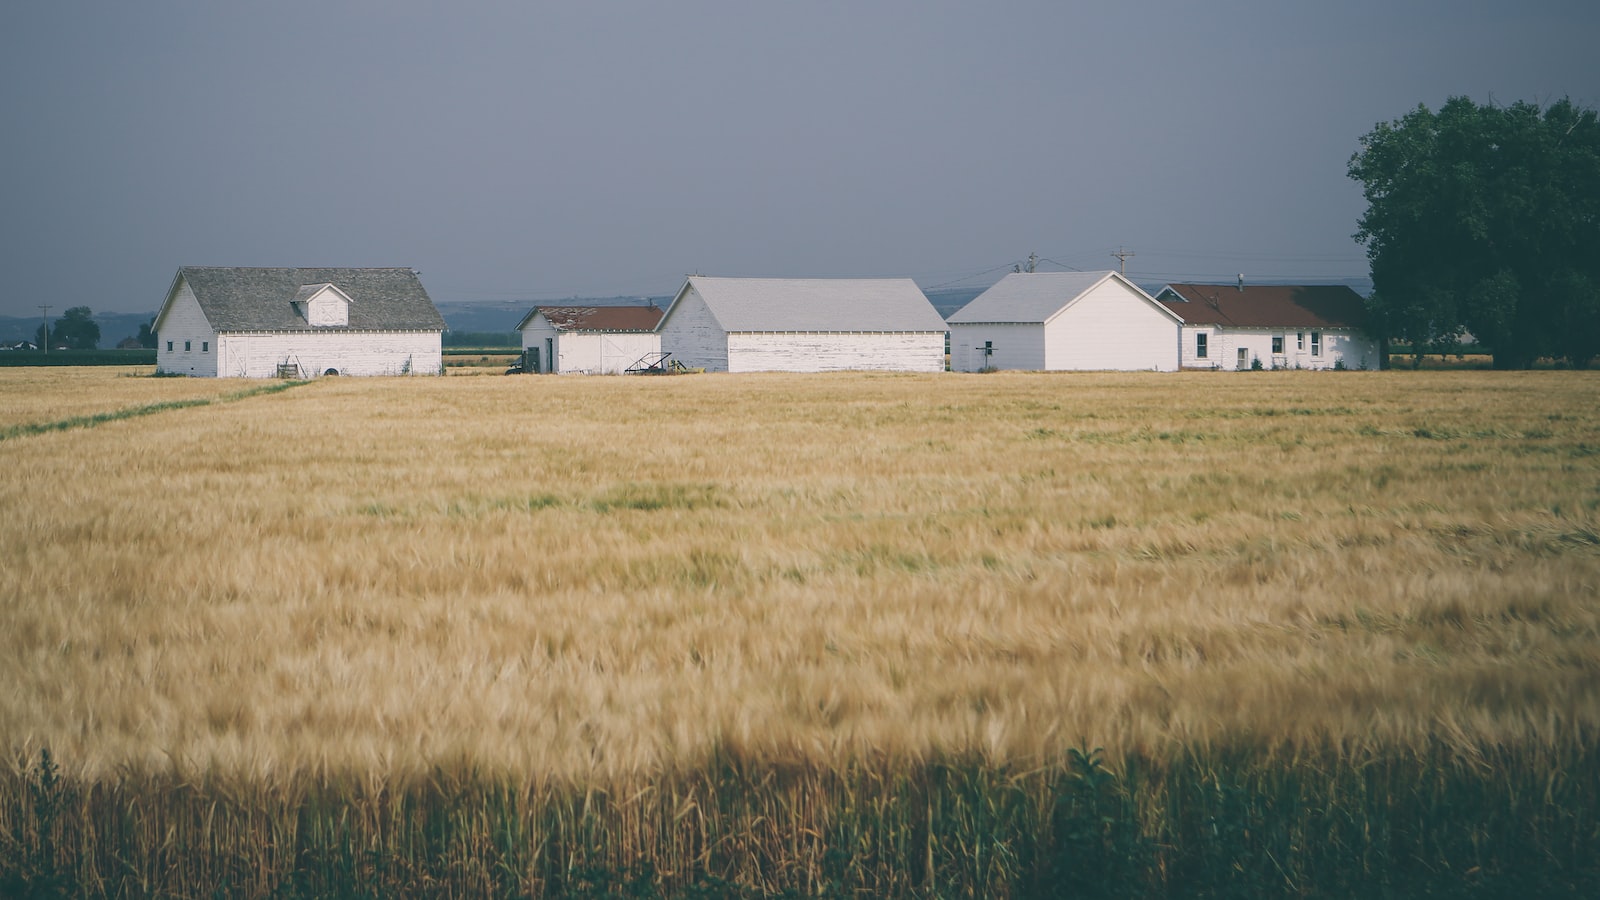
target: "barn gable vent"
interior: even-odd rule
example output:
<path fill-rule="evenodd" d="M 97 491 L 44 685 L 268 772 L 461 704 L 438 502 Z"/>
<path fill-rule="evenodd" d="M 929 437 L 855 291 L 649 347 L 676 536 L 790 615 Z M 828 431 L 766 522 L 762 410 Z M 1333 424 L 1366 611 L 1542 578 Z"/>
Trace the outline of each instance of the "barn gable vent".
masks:
<path fill-rule="evenodd" d="M 320 283 L 301 286 L 292 302 L 295 312 L 309 325 L 315 327 L 348 327 L 351 298 L 336 286 L 330 283 Z"/>

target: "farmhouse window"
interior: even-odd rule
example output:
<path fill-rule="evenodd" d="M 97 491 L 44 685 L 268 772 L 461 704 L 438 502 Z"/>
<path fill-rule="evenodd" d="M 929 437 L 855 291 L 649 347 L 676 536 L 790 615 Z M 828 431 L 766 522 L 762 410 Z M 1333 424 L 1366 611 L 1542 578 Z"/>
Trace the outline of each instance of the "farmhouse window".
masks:
<path fill-rule="evenodd" d="M 1272 337 L 1272 353 L 1275 355 L 1280 355 L 1284 353 L 1284 337 L 1280 335 Z"/>
<path fill-rule="evenodd" d="M 1302 351 L 1305 349 L 1305 336 L 1304 332 L 1297 332 L 1297 350 Z"/>
<path fill-rule="evenodd" d="M 191 351 L 191 341 L 185 340 L 185 352 Z"/>
<path fill-rule="evenodd" d="M 203 341 L 202 344 L 202 352 L 209 352 L 209 341 Z"/>
<path fill-rule="evenodd" d="M 166 341 L 166 350 L 170 353 L 173 349 L 173 341 Z"/>
<path fill-rule="evenodd" d="M 1199 332 L 1196 336 L 1196 357 L 1202 359 L 1207 358 L 1208 354 L 1208 335 Z"/>
<path fill-rule="evenodd" d="M 1311 354 L 1314 356 L 1320 356 L 1322 351 L 1322 337 L 1320 332 L 1311 332 Z"/>

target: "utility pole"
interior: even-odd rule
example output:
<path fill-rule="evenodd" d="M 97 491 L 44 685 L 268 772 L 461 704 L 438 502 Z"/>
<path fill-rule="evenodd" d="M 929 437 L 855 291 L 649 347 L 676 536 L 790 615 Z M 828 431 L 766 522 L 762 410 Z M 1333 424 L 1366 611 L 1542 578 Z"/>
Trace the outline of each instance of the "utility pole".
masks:
<path fill-rule="evenodd" d="M 1119 250 L 1110 254 L 1110 255 L 1119 259 L 1119 274 L 1125 275 L 1125 262 L 1127 258 L 1137 255 L 1132 251 L 1128 251 L 1124 249 L 1119 245 Z"/>
<path fill-rule="evenodd" d="M 48 312 L 51 307 L 48 305 L 39 305 L 42 313 L 43 329 L 44 332 L 43 337 L 42 347 L 46 356 L 48 353 L 49 336 L 48 325 Z"/>

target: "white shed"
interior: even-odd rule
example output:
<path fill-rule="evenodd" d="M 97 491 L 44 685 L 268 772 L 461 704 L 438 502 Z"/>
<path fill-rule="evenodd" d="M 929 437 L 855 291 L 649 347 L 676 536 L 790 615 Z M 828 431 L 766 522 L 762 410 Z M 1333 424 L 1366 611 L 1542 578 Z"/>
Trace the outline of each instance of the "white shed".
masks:
<path fill-rule="evenodd" d="M 1182 366 L 1231 370 L 1292 368 L 1305 369 L 1379 369 L 1382 357 L 1382 342 L 1363 331 L 1367 319 L 1363 297 L 1345 285 L 1245 285 L 1241 279 L 1238 284 L 1168 284 L 1156 298 L 1183 318 Z"/>
<path fill-rule="evenodd" d="M 412 269 L 406 268 L 280 268 L 180 267 L 153 325 L 157 338 L 157 370 L 164 373 L 217 377 L 308 377 L 327 374 L 360 375 L 439 374 L 442 369 L 442 333 L 446 325 Z"/>
<path fill-rule="evenodd" d="M 972 372 L 990 369 L 1051 370 L 1141 370 L 1176 371 L 1179 366 L 1180 317 L 1116 271 L 1009 274 L 950 317 L 952 370 Z"/>
<path fill-rule="evenodd" d="M 519 324 L 525 370 L 534 373 L 620 374 L 637 365 L 654 363 L 660 355 L 660 336 L 653 331 L 662 318 L 662 310 L 652 304 L 648 306 L 593 307 L 589 306 L 537 306 Z"/>
<path fill-rule="evenodd" d="M 658 326 L 662 350 L 687 366 L 727 372 L 779 371 L 810 372 L 844 370 L 943 371 L 946 323 L 911 279 L 823 279 L 731 278 L 690 275 L 671 303 Z"/>

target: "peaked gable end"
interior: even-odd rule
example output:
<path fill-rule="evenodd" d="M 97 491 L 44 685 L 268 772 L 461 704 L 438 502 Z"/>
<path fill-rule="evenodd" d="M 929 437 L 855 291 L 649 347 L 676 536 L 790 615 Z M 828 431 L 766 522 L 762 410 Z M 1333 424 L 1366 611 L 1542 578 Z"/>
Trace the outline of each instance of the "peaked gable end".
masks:
<path fill-rule="evenodd" d="M 295 310 L 311 327 L 345 327 L 349 325 L 350 297 L 336 286 L 330 283 L 303 285 L 297 293 L 293 303 Z"/>

